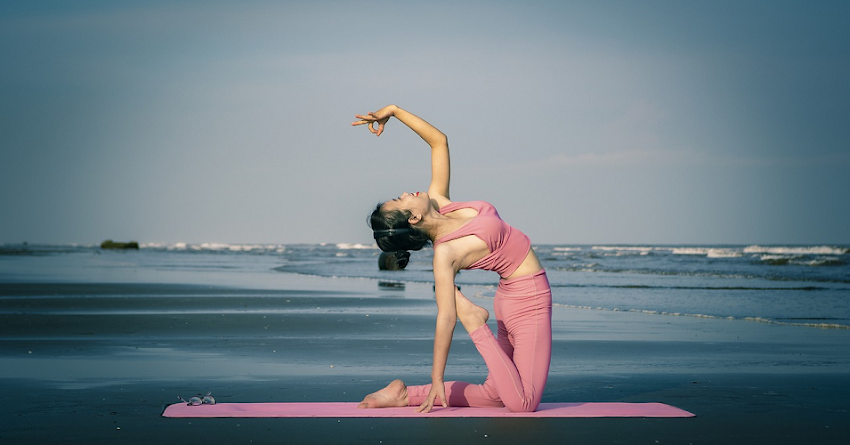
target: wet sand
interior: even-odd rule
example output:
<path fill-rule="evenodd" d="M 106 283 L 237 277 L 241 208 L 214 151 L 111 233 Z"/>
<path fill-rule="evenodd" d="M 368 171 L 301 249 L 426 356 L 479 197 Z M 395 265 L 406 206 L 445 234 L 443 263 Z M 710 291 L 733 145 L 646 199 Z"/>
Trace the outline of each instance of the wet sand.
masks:
<path fill-rule="evenodd" d="M 0 443 L 189 443 L 213 441 L 219 443 L 626 443 L 716 444 L 721 443 L 844 443 L 850 434 L 850 335 L 849 331 L 772 325 L 754 322 L 555 308 L 553 361 L 543 402 L 601 401 L 664 402 L 697 414 L 689 419 L 467 419 L 213 419 L 167 419 L 159 416 L 164 405 L 209 391 L 221 402 L 357 401 L 396 377 L 417 385 L 429 377 L 435 308 L 427 285 L 398 285 L 367 280 L 304 277 L 279 274 L 261 285 L 233 286 L 169 283 L 0 282 L 0 424 Z M 458 324 L 446 378 L 482 382 L 487 368 Z M 471 298 L 492 311 L 490 298 Z"/>

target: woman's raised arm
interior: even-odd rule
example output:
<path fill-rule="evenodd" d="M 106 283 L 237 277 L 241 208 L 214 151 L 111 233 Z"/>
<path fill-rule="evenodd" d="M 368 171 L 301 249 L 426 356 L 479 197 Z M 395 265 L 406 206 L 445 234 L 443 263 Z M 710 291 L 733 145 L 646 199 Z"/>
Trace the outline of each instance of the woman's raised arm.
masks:
<path fill-rule="evenodd" d="M 441 206 L 445 204 L 440 198 L 450 199 L 449 191 L 450 175 L 450 158 L 447 137 L 437 128 L 415 115 L 395 105 L 389 105 L 379 110 L 363 115 L 354 115 L 360 120 L 352 123 L 353 126 L 366 124 L 371 132 L 377 136 L 381 135 L 389 118 L 394 116 L 421 137 L 431 148 L 432 177 L 428 192 L 431 197 L 438 200 Z"/>

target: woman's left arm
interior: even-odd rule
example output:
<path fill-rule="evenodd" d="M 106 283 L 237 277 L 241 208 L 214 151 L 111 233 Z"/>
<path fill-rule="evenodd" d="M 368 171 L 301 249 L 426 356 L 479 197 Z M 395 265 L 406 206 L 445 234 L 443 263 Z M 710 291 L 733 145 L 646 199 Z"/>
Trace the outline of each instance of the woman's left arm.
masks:
<path fill-rule="evenodd" d="M 450 156 L 447 136 L 438 129 L 423 119 L 395 105 L 388 105 L 375 112 L 371 112 L 365 115 L 354 115 L 361 120 L 352 122 L 352 126 L 366 125 L 370 132 L 378 136 L 382 134 L 385 126 L 390 117 L 395 117 L 411 129 L 427 143 L 431 149 L 431 181 L 428 192 L 437 201 L 440 206 L 448 204 L 450 200 L 449 190 L 450 180 Z M 378 128 L 373 127 L 377 124 Z"/>
<path fill-rule="evenodd" d="M 450 158 L 448 140 L 447 136 L 435 127 L 417 116 L 403 109 L 395 107 L 394 116 L 418 134 L 431 148 L 431 180 L 428 191 L 429 195 L 438 200 L 441 206 L 447 204 L 450 199 L 449 189 L 450 183 Z"/>
<path fill-rule="evenodd" d="M 438 246 L 434 253 L 434 271 L 436 299 L 438 311 L 434 341 L 431 390 L 425 400 L 415 412 L 430 412 L 437 398 L 441 401 L 443 407 L 448 407 L 448 402 L 445 394 L 444 375 L 453 334 L 457 321 L 455 302 L 455 289 L 454 279 L 456 272 L 449 250 Z"/>

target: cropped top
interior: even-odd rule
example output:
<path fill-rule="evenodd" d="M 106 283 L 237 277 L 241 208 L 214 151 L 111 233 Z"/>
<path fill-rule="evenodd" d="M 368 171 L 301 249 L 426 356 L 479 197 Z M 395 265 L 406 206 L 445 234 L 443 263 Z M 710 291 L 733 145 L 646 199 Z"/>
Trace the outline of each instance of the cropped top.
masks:
<path fill-rule="evenodd" d="M 519 267 L 527 255 L 531 246 L 530 239 L 523 233 L 504 222 L 491 204 L 483 201 L 473 201 L 469 202 L 454 202 L 438 209 L 442 215 L 463 208 L 471 208 L 478 211 L 478 215 L 455 231 L 434 241 L 434 247 L 441 243 L 470 235 L 474 235 L 486 243 L 490 253 L 466 268 L 468 269 L 480 269 L 494 271 L 503 277 L 508 277 Z"/>

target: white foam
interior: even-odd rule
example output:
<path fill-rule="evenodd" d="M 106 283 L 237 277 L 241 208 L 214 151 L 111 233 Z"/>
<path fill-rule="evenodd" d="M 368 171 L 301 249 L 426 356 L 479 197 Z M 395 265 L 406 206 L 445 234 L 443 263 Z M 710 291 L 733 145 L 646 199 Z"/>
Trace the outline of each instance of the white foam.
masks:
<path fill-rule="evenodd" d="M 653 247 L 626 246 L 594 246 L 590 249 L 594 250 L 607 251 L 623 251 L 644 252 L 648 252 L 658 249 Z"/>
<path fill-rule="evenodd" d="M 710 249 L 706 248 L 696 247 L 676 247 L 672 249 L 672 254 L 683 255 L 707 255 Z"/>
<path fill-rule="evenodd" d="M 800 264 L 808 266 L 831 266 L 838 265 L 842 264 L 841 260 L 834 257 L 818 257 L 809 261 L 799 261 L 801 262 L 793 261 L 796 264 Z"/>
<path fill-rule="evenodd" d="M 377 249 L 377 245 L 373 244 L 348 243 L 336 243 L 336 247 L 341 250 L 346 250 L 359 249 L 363 250 L 367 249 L 372 250 Z"/>
<path fill-rule="evenodd" d="M 709 258 L 735 258 L 743 256 L 743 253 L 739 251 L 731 249 L 710 249 L 706 256 Z"/>
<path fill-rule="evenodd" d="M 727 248 L 690 247 L 675 247 L 671 249 L 673 254 L 682 255 L 704 255 L 709 258 L 733 258 L 740 257 L 744 254 L 739 250 Z"/>
<path fill-rule="evenodd" d="M 228 244 L 216 243 L 202 243 L 199 245 L 192 245 L 191 247 L 195 250 L 228 250 L 229 246 Z"/>
<path fill-rule="evenodd" d="M 790 255 L 841 255 L 850 253 L 850 249 L 844 247 L 828 246 L 766 246 L 752 245 L 743 249 L 743 253 L 751 253 L 755 254 L 762 253 L 767 254 Z"/>
<path fill-rule="evenodd" d="M 219 243 L 209 243 L 191 244 L 184 242 L 179 242 L 171 244 L 151 242 L 140 244 L 140 247 L 144 249 L 163 249 L 171 251 L 210 251 L 255 252 L 282 252 L 286 251 L 286 246 L 277 244 L 241 244 Z"/>

